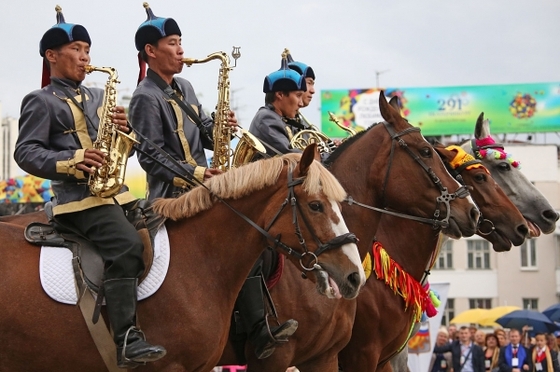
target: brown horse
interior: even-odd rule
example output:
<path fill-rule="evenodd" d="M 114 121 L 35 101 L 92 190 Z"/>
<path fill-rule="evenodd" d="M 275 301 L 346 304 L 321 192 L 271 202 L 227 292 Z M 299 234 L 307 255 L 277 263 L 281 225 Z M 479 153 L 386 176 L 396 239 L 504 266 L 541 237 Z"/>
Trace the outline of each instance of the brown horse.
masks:
<path fill-rule="evenodd" d="M 343 221 L 339 207 L 346 194 L 342 187 L 328 171 L 313 159 L 315 148 L 311 146 L 301 155 L 293 154 L 254 163 L 213 178 L 205 183 L 208 189 L 199 187 L 176 199 L 155 202 L 154 209 L 170 219 L 166 224 L 170 241 L 171 259 L 167 277 L 162 286 L 153 296 L 139 303 L 137 315 L 150 341 L 166 346 L 167 357 L 141 368 L 147 371 L 210 371 L 218 361 L 227 339 L 230 319 L 236 297 L 250 269 L 267 244 L 294 249 L 289 258 L 296 264 L 314 268 L 308 273 L 320 294 L 331 294 L 335 285 L 343 298 L 356 297 L 365 279 L 357 249 Z M 23 237 L 23 228 L 9 223 L 0 223 L 0 238 L 3 243 L 0 247 L 0 295 L 3 305 L 0 314 L 0 371 L 103 371 L 105 367 L 77 307 L 54 302 L 42 290 L 38 273 L 39 249 L 28 244 Z M 262 229 L 269 226 L 267 237 L 233 212 L 228 205 L 240 212 Z M 295 201 L 294 206 L 281 207 L 288 196 Z M 317 253 L 318 258 L 310 263 L 311 252 Z M 270 237 L 281 237 L 281 243 L 270 241 Z M 332 241 L 346 236 L 342 245 Z M 298 228 L 307 245 L 294 232 Z M 342 247 L 328 250 L 328 243 Z M 300 223 L 294 227 L 294 215 Z M 302 252 L 310 252 L 300 260 Z"/>
<path fill-rule="evenodd" d="M 357 311 L 351 340 L 340 354 L 340 364 L 344 372 L 392 371 L 389 361 L 405 344 L 412 327 L 415 322 L 416 308 L 409 306 L 406 310 L 403 298 L 395 294 L 382 280 L 377 280 L 372 274 L 357 300 Z M 511 248 L 511 244 L 521 245 L 530 232 L 522 215 L 492 178 L 487 169 L 457 146 L 448 148 L 437 146 L 436 150 L 451 169 L 451 173 L 461 176 L 478 206 L 483 220 L 480 227 L 486 229 L 483 236 L 492 242 L 495 250 L 500 251 Z M 412 221 L 391 216 L 383 216 L 378 230 L 377 237 L 391 258 L 395 261 L 417 282 L 421 282 L 424 277 L 424 273 L 431 260 L 435 259 L 434 255 L 439 235 L 439 229 L 435 230 L 430 226 Z"/>
<path fill-rule="evenodd" d="M 444 206 L 436 201 L 443 196 L 441 186 L 454 196 L 460 185 L 447 172 L 441 160 L 418 131 L 405 121 L 394 108 L 390 106 L 381 93 L 380 107 L 385 123 L 378 124 L 345 142 L 330 158 L 330 169 L 355 201 L 380 208 L 387 207 L 399 212 L 422 217 L 431 224 L 439 224 L 433 220 L 436 213 L 442 221 L 446 215 L 450 221 L 446 229 L 452 236 L 471 235 L 475 233 L 478 211 L 468 198 L 457 198 Z M 302 371 L 338 371 L 338 353 L 350 339 L 355 312 L 355 301 L 331 301 L 311 296 L 312 287 L 311 283 L 301 283 L 300 270 L 287 266 L 281 280 L 270 290 L 281 315 L 299 320 L 299 330 L 291 337 L 289 342 L 277 348 L 274 354 L 267 359 L 257 360 L 248 344 L 245 350 L 249 371 L 284 372 L 288 366 L 295 365 Z M 357 245 L 364 252 L 371 247 L 380 217 L 378 211 L 344 203 L 343 215 L 360 240 Z M 243 364 L 244 360 L 237 360 L 231 342 L 226 349 L 220 364 Z"/>

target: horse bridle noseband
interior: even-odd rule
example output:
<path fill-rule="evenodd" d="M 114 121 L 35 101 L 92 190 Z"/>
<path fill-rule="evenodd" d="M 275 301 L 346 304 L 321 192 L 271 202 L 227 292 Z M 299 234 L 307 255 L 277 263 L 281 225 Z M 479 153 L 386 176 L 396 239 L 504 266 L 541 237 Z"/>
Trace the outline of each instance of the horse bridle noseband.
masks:
<path fill-rule="evenodd" d="M 448 227 L 451 214 L 450 202 L 457 198 L 466 198 L 469 194 L 467 187 L 461 185 L 454 193 L 450 194 L 447 188 L 443 186 L 440 179 L 431 168 L 426 165 L 424 161 L 409 148 L 407 143 L 401 137 L 412 132 L 419 132 L 421 128 L 415 127 L 410 127 L 400 132 L 396 133 L 386 120 L 382 123 L 391 137 L 392 142 L 389 160 L 389 165 L 384 179 L 382 191 L 382 204 L 385 205 L 385 192 L 391 170 L 395 146 L 395 142 L 411 156 L 422 168 L 428 175 L 434 184 L 438 187 L 440 194 L 436 199 L 436 208 L 432 219 L 393 211 L 386 208 L 378 208 L 354 201 L 350 195 L 346 200 L 349 205 L 355 204 L 368 209 L 402 218 L 408 219 L 432 225 L 434 229 Z M 444 219 L 439 220 L 441 212 L 440 207 L 443 203 L 446 207 L 446 215 Z"/>
<path fill-rule="evenodd" d="M 302 211 L 300 205 L 297 201 L 294 190 L 295 186 L 303 184 L 305 177 L 293 179 L 293 169 L 288 170 L 288 195 L 272 219 L 264 230 L 258 227 L 259 231 L 273 242 L 272 248 L 277 250 L 281 249 L 288 255 L 298 259 L 301 267 L 304 271 L 312 271 L 316 269 L 322 269 L 318 263 L 318 257 L 325 252 L 349 243 L 356 243 L 358 240 L 354 234 L 349 232 L 338 236 L 325 243 L 321 243 Z M 283 210 L 288 203 L 292 206 L 292 222 L 295 228 L 295 233 L 304 252 L 300 253 L 280 241 L 280 234 L 275 239 L 268 232 Z M 298 216 L 298 210 L 305 225 L 311 234 L 318 248 L 315 252 L 311 252 L 307 247 L 305 239 L 301 232 Z M 307 266 L 303 261 L 307 257 L 311 258 Z"/>

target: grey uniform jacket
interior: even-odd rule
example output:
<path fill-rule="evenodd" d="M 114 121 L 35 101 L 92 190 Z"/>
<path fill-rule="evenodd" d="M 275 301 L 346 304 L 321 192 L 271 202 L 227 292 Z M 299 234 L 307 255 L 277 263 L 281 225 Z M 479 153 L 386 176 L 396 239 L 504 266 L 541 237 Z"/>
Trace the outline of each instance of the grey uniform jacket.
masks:
<path fill-rule="evenodd" d="M 99 115 L 103 100 L 103 89 L 88 88 L 68 80 L 52 78 L 53 82 L 42 89 L 31 92 L 22 101 L 19 123 L 19 135 L 15 146 L 14 159 L 23 170 L 33 175 L 52 180 L 52 188 L 57 204 L 54 208 L 54 214 L 74 212 L 105 204 L 124 204 L 135 199 L 129 192 L 122 193 L 113 199 L 92 196 L 87 183 L 89 175 L 77 169 L 76 164 L 84 160 L 85 149 L 92 148 L 97 135 Z M 74 97 L 77 102 L 81 104 L 82 96 L 75 91 L 79 88 L 86 98 L 86 111 L 91 123 L 87 121 L 81 109 L 74 104 L 60 85 L 64 86 Z"/>
<path fill-rule="evenodd" d="M 290 138 L 302 129 L 283 121 L 281 116 L 276 113 L 273 106 L 268 104 L 258 110 L 250 125 L 249 132 L 256 136 L 259 139 L 266 143 L 264 145 L 268 155 L 272 156 L 277 155 L 267 144 L 275 148 L 278 152 L 282 154 L 294 152 L 301 153 L 301 151 L 297 149 L 293 149 L 290 145 Z"/>
<path fill-rule="evenodd" d="M 182 169 L 177 169 L 177 166 L 167 159 L 140 137 L 140 149 L 151 155 L 160 162 L 170 167 L 189 179 L 194 175 L 199 181 L 203 181 L 207 163 L 204 148 L 212 149 L 212 144 L 201 136 L 200 130 L 175 101 L 165 95 L 152 79 L 148 76 L 139 84 L 134 93 L 130 105 L 129 117 L 133 127 L 143 135 L 147 137 L 171 156 L 182 164 Z M 137 151 L 138 161 L 147 174 L 148 188 L 148 196 L 150 200 L 160 197 L 173 197 L 187 188 L 188 184 L 173 172 L 163 167 L 156 161 Z M 175 84 L 174 89 L 179 96 L 198 113 L 209 135 L 212 135 L 213 121 L 203 111 L 190 82 L 181 78 L 174 78 Z"/>

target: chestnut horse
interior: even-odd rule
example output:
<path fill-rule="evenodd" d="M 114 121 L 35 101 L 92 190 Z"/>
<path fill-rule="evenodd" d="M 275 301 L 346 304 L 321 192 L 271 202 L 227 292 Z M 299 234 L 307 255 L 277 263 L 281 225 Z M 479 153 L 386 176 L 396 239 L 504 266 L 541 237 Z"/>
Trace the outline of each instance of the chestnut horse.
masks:
<path fill-rule="evenodd" d="M 335 286 L 343 298 L 355 298 L 365 279 L 357 248 L 342 218 L 339 204 L 347 195 L 333 176 L 314 159 L 315 146 L 311 146 L 301 155 L 291 154 L 254 163 L 212 178 L 205 183 L 207 188 L 199 187 L 176 199 L 165 199 L 154 202 L 154 210 L 171 219 L 166 222 L 171 252 L 171 259 L 166 280 L 154 295 L 139 303 L 138 312 L 142 327 L 151 342 L 166 346 L 167 357 L 141 368 L 146 371 L 210 371 L 217 363 L 226 342 L 234 302 L 248 273 L 267 243 L 291 251 L 290 261 L 314 269 L 308 273 L 320 294 L 331 295 Z M 22 227 L 8 223 L 0 223 L 0 274 L 0 297 L 3 305 L 0 314 L 0 371 L 103 371 L 105 367 L 88 331 L 78 307 L 58 303 L 50 299 L 41 288 L 38 270 L 40 250 L 24 241 Z M 259 230 L 235 214 L 230 207 L 245 215 Z M 288 196 L 295 203 L 282 208 Z M 260 231 L 269 226 L 268 236 Z M 319 256 L 310 262 L 307 258 L 314 257 L 313 252 Z M 298 237 L 293 231 L 301 231 Z"/>
<path fill-rule="evenodd" d="M 538 236 L 541 231 L 548 233 L 553 233 L 558 216 L 554 209 L 535 186 L 519 171 L 519 167 L 507 155 L 502 145 L 495 144 L 491 136 L 488 122 L 481 113 L 475 127 L 475 138 L 462 144 L 462 148 L 480 161 L 490 172 L 495 181 L 521 213 L 529 227 L 531 236 Z M 341 357 L 357 368 L 345 368 L 345 371 L 390 371 L 388 363 L 377 367 L 371 356 L 371 344 L 377 337 L 377 333 L 373 335 L 363 331 L 364 324 L 369 324 L 373 318 L 368 315 L 368 311 L 380 302 L 379 293 L 376 292 L 375 302 L 368 305 L 367 300 L 371 298 L 362 294 L 358 299 L 359 306 L 353 336 L 351 341 Z M 412 236 L 405 240 L 399 241 L 400 234 L 394 234 L 395 231 L 403 231 L 407 222 L 384 216 L 379 227 L 378 237 L 388 251 L 398 262 L 402 262 L 400 257 L 395 252 L 409 252 L 403 247 L 408 247 L 410 241 L 419 242 L 421 238 Z M 511 250 L 511 242 L 497 231 L 488 235 L 481 235 L 493 244 L 493 249 L 498 252 Z M 402 345 L 395 344 L 384 349 L 375 349 L 374 358 L 379 358 L 380 352 L 384 353 L 383 362 L 390 358 L 392 352 Z M 485 147 L 501 151 L 502 155 L 489 157 L 487 153 L 480 153 L 480 149 Z M 433 234 L 431 243 L 427 243 L 426 250 L 431 249 L 435 246 L 437 239 Z M 410 234 L 416 235 L 422 233 L 417 229 L 413 229 L 411 225 L 406 231 Z M 365 285 L 364 292 L 370 292 L 370 279 Z M 482 215 L 487 219 L 490 215 L 483 210 Z M 361 345 L 362 349 L 355 349 L 357 343 Z M 516 245 L 520 245 L 518 241 L 510 240 Z M 394 225 L 400 226 L 400 230 L 395 229 Z M 419 267 L 420 274 L 425 268 Z M 474 152 L 473 147 L 479 149 Z M 428 235 L 428 228 L 424 234 Z M 402 352 L 406 354 L 406 347 Z M 404 332 L 409 333 L 407 328 Z M 403 312 L 402 307 L 399 314 Z"/>
<path fill-rule="evenodd" d="M 401 348 L 406 347 L 406 342 L 417 317 L 417 308 L 410 306 L 405 310 L 405 301 L 381 280 L 370 277 L 357 300 L 357 310 L 351 340 L 339 355 L 340 364 L 344 372 L 357 372 L 392 371 L 389 361 Z M 486 235 L 480 235 L 492 242 L 495 250 L 502 251 L 510 248 L 512 244 L 521 245 L 530 232 L 524 218 L 482 165 L 458 146 L 445 147 L 435 146 L 436 150 L 449 167 L 451 173 L 462 178 L 480 210 L 483 221 L 480 226 Z M 404 219 L 384 215 L 378 229 L 377 238 L 391 258 L 401 266 L 403 270 L 417 282 L 422 282 L 426 269 L 433 260 L 440 232 L 427 225 Z"/>
<path fill-rule="evenodd" d="M 429 143 L 421 136 L 419 130 L 407 123 L 393 107 L 388 104 L 383 94 L 380 94 L 380 111 L 386 122 L 378 124 L 348 140 L 339 147 L 329 159 L 331 171 L 355 201 L 379 208 L 389 207 L 393 210 L 415 216 L 421 216 L 431 224 L 446 226 L 445 230 L 454 236 L 469 236 L 475 233 L 478 216 L 478 211 L 469 198 L 453 198 L 460 187 L 459 183 L 451 177 Z M 288 366 L 296 365 L 300 371 L 338 371 L 338 353 L 350 339 L 355 312 L 355 301 L 334 301 L 311 296 L 311 283 L 301 283 L 300 270 L 289 265 L 271 293 L 281 316 L 298 320 L 300 326 L 289 342 L 278 347 L 273 355 L 263 360 L 256 359 L 250 345 L 246 345 L 245 355 L 249 371 L 284 372 Z M 379 211 L 343 203 L 343 216 L 360 240 L 358 244 L 360 250 L 365 252 L 371 247 L 380 217 Z M 231 342 L 226 349 L 220 363 L 225 364 L 244 364 L 244 360 L 237 360 Z M 445 206 L 437 201 L 444 193 L 443 188 L 450 193 L 449 200 L 455 199 Z M 448 216 L 449 224 L 440 223 Z M 434 221 L 438 215 L 440 222 Z"/>

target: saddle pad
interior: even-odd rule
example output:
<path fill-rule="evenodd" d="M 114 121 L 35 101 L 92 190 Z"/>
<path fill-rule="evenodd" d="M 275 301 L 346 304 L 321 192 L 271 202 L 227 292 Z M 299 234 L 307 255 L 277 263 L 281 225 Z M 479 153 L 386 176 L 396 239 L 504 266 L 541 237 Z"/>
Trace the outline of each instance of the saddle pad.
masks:
<path fill-rule="evenodd" d="M 49 297 L 56 301 L 67 304 L 77 304 L 77 298 L 74 275 L 72 265 L 72 253 L 69 249 L 58 247 L 42 247 L 40 255 L 40 278 L 42 286 Z M 155 236 L 154 243 L 154 250 L 153 263 L 150 271 L 144 280 L 138 287 L 138 300 L 144 299 L 155 293 L 163 283 L 169 266 L 170 252 L 169 241 L 165 225 L 162 225 Z"/>

